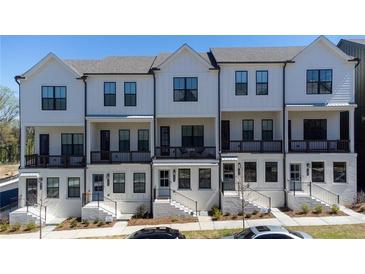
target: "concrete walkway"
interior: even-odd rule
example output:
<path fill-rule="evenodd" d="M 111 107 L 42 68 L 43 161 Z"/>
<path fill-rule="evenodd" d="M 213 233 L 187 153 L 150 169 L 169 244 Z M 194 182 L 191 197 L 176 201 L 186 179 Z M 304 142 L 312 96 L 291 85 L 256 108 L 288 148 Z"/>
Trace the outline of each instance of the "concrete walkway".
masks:
<path fill-rule="evenodd" d="M 276 208 L 272 208 L 272 214 L 276 217 L 268 219 L 248 220 L 245 221 L 245 227 L 264 225 L 302 226 L 332 225 L 353 224 L 358 224 L 365 223 L 365 215 L 354 211 L 340 205 L 340 210 L 347 214 L 349 216 L 311 217 L 290 217 Z M 94 237 L 99 237 L 119 235 L 128 235 L 143 228 L 150 227 L 156 227 L 153 225 L 127 226 L 127 221 L 119 221 L 112 227 L 106 228 L 84 229 L 57 231 L 52 231 L 56 226 L 46 226 L 43 230 L 43 238 L 48 239 L 70 239 Z M 242 220 L 222 221 L 212 221 L 211 216 L 198 216 L 198 222 L 181 224 L 171 224 L 159 225 L 162 226 L 166 226 L 183 231 L 209 230 L 230 229 L 237 229 L 242 228 Z M 12 234 L 0 235 L 0 239 L 39 239 L 39 232 L 34 233 Z"/>

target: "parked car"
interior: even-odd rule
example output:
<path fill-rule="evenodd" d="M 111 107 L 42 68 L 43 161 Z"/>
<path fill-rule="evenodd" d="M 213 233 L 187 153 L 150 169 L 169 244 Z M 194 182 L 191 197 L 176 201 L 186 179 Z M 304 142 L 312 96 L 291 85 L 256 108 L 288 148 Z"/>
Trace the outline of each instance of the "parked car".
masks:
<path fill-rule="evenodd" d="M 185 239 L 185 235 L 181 234 L 179 230 L 168 228 L 170 227 L 156 227 L 154 228 L 145 228 L 135 232 L 127 237 L 129 239 Z"/>
<path fill-rule="evenodd" d="M 285 228 L 281 226 L 257 226 L 255 227 L 251 227 L 244 230 L 232 236 L 226 237 L 224 239 L 313 239 L 310 235 L 304 232 L 297 231 L 293 231 Z"/>

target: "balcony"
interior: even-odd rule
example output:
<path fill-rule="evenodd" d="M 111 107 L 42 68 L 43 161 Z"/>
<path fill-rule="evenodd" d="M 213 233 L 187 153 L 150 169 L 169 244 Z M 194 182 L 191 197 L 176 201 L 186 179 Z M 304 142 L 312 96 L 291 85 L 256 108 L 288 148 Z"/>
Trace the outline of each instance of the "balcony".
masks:
<path fill-rule="evenodd" d="M 55 155 L 43 155 L 34 154 L 30 155 L 26 155 L 25 158 L 25 167 L 28 168 L 80 168 L 85 166 L 85 157 L 83 156 L 77 156 Z"/>
<path fill-rule="evenodd" d="M 166 159 L 215 159 L 216 157 L 216 148 L 214 147 L 156 147 L 155 152 L 157 158 Z"/>
<path fill-rule="evenodd" d="M 229 143 L 229 147 L 225 149 L 223 145 L 222 152 L 226 152 L 245 153 L 281 153 L 282 151 L 282 141 L 280 140 L 277 140 L 273 141 L 230 141 Z"/>
<path fill-rule="evenodd" d="M 151 152 L 146 152 L 132 151 L 128 152 L 110 151 L 92 151 L 91 154 L 91 163 L 94 164 L 110 164 L 131 163 L 142 163 L 146 162 L 146 163 L 151 161 Z"/>
<path fill-rule="evenodd" d="M 350 141 L 348 140 L 290 140 L 289 143 L 289 152 L 304 153 L 315 152 L 336 153 L 347 153 L 351 150 L 349 150 L 349 145 Z"/>

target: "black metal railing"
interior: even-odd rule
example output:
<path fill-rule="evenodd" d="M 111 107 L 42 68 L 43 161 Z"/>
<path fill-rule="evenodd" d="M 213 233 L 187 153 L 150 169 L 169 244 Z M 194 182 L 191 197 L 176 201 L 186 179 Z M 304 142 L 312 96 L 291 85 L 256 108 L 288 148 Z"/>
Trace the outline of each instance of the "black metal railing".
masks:
<path fill-rule="evenodd" d="M 151 152 L 130 151 L 130 152 L 108 151 L 92 151 L 91 154 L 91 163 L 96 164 L 102 164 L 107 163 L 111 164 L 126 163 L 131 163 L 150 162 L 151 160 Z"/>
<path fill-rule="evenodd" d="M 156 147 L 155 152 L 156 157 L 160 158 L 191 159 L 215 159 L 216 157 L 216 147 Z"/>
<path fill-rule="evenodd" d="M 310 182 L 309 185 L 309 195 L 329 205 L 333 205 L 334 204 L 339 205 L 340 201 L 340 196 L 337 194 L 317 184 Z"/>
<path fill-rule="evenodd" d="M 349 152 L 349 145 L 350 141 L 348 140 L 290 140 L 289 143 L 289 151 L 292 152 L 329 152 L 327 153 L 334 152 L 340 152 L 345 153 Z"/>
<path fill-rule="evenodd" d="M 76 156 L 54 155 L 43 155 L 33 154 L 31 155 L 26 155 L 25 158 L 25 167 L 30 168 L 71 168 L 84 167 L 85 165 L 85 157 L 83 156 Z"/>
<path fill-rule="evenodd" d="M 41 200 L 41 198 L 38 202 L 38 197 L 35 195 L 28 195 L 25 197 L 21 195 L 19 195 L 17 203 L 18 204 L 18 208 L 24 207 L 26 208 L 26 212 L 34 216 L 40 218 L 41 222 L 45 224 L 47 219 L 47 210 L 46 201 Z"/>
<path fill-rule="evenodd" d="M 229 146 L 227 149 L 227 147 L 222 149 L 223 152 L 234 152 L 265 153 L 278 153 L 282 152 L 282 141 L 280 140 L 267 141 L 257 140 L 249 141 L 237 140 L 233 140 L 229 142 Z"/>
<path fill-rule="evenodd" d="M 115 219 L 116 218 L 118 217 L 118 202 L 98 192 L 94 192 L 96 193 L 83 193 L 82 196 L 82 205 L 84 206 L 89 203 L 92 202 L 96 202 L 97 207 L 102 209 L 110 213 L 115 215 Z"/>

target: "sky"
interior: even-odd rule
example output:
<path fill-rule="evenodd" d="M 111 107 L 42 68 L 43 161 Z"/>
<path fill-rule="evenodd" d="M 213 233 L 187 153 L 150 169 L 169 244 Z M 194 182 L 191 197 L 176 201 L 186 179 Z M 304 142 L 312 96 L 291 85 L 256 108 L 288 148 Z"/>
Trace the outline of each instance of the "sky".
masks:
<path fill-rule="evenodd" d="M 202 52 L 207 51 L 212 47 L 234 47 L 257 46 L 300 46 L 307 45 L 313 41 L 318 36 L 284 36 L 280 35 L 256 36 L 208 36 L 193 35 L 189 36 L 0 36 L 0 85 L 8 87 L 17 93 L 18 87 L 14 80 L 14 76 L 23 73 L 39 61 L 50 52 L 54 53 L 62 59 L 101 59 L 108 56 L 122 55 L 133 56 L 156 55 L 162 52 L 173 52 L 183 44 L 186 43 L 197 51 Z M 365 38 L 365 36 L 326 36 L 336 45 L 341 38 Z"/>

